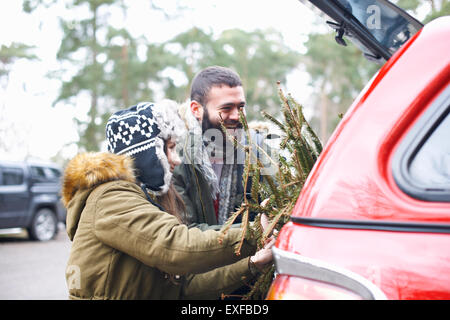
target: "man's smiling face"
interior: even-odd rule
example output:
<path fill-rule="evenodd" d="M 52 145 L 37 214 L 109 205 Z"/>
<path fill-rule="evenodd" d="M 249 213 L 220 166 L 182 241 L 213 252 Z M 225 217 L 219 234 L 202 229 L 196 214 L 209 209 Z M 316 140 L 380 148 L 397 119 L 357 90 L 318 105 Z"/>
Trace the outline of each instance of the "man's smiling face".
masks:
<path fill-rule="evenodd" d="M 243 111 L 246 103 L 245 98 L 244 91 L 242 86 L 230 87 L 226 85 L 221 86 L 213 86 L 210 90 L 207 96 L 207 102 L 204 108 L 202 120 L 202 131 L 204 132 L 209 129 L 213 128 L 221 130 L 220 122 L 223 121 L 224 125 L 231 134 L 237 129 L 242 128 L 242 125 L 239 121 L 239 110 Z"/>

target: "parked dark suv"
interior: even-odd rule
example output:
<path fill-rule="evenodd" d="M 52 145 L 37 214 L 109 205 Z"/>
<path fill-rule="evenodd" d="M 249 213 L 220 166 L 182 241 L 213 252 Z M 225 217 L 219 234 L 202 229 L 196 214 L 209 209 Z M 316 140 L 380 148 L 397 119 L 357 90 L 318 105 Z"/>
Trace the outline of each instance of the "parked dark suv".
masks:
<path fill-rule="evenodd" d="M 51 240 L 57 234 L 58 228 L 58 222 L 65 222 L 66 212 L 60 200 L 60 183 L 61 171 L 59 167 L 53 164 L 44 164 L 25 162 L 10 162 L 0 161 L 0 229 L 11 228 L 26 228 L 31 239 L 41 241 Z"/>

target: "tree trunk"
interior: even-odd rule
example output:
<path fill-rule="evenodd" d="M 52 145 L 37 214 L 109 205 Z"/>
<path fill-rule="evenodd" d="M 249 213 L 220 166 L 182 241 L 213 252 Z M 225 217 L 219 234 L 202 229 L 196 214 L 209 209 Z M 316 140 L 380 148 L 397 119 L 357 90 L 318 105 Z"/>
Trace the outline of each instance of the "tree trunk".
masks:
<path fill-rule="evenodd" d="M 320 138 L 322 142 L 323 145 L 325 145 L 327 138 L 328 135 L 327 130 L 328 130 L 327 126 L 328 122 L 327 105 L 327 96 L 325 90 L 325 84 L 326 82 L 324 81 L 321 87 L 320 100 Z"/>
<path fill-rule="evenodd" d="M 124 107 L 128 107 L 129 105 L 129 98 L 128 85 L 127 87 L 128 81 L 128 39 L 125 39 L 125 43 L 122 47 L 121 53 L 122 73 L 122 98 L 124 103 Z"/>
<path fill-rule="evenodd" d="M 87 151 L 97 151 L 98 147 L 96 124 L 95 121 L 97 116 L 98 94 L 97 81 L 94 80 L 91 95 L 91 107 L 89 111 L 89 118 L 87 126 L 85 133 L 85 146 Z M 97 37 L 96 39 L 97 31 L 97 7 L 93 7 L 93 17 L 92 26 L 93 30 L 92 47 L 92 61 L 95 78 L 97 78 L 97 73 L 96 75 L 97 67 Z"/>

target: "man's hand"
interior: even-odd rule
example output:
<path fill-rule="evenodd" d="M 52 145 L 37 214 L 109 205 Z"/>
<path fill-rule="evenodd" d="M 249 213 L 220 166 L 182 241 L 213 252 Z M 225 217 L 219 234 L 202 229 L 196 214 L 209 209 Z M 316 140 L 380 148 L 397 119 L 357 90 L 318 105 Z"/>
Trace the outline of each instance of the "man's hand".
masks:
<path fill-rule="evenodd" d="M 265 240 L 265 244 L 263 248 L 256 252 L 254 256 L 250 257 L 250 261 L 261 271 L 268 263 L 272 262 L 273 258 L 272 251 L 271 249 L 275 242 L 276 238 L 272 235 Z M 269 226 L 269 220 L 266 214 L 261 214 L 260 222 L 263 234 Z M 267 199 L 263 200 L 260 205 L 264 208 L 269 200 L 268 197 Z M 272 233 L 276 234 L 275 232 Z"/>
<path fill-rule="evenodd" d="M 261 214 L 260 222 L 262 229 L 263 233 L 268 227 L 269 225 L 269 220 L 267 216 L 265 215 L 267 214 Z"/>
<path fill-rule="evenodd" d="M 261 214 L 261 217 L 260 222 L 262 229 L 263 234 L 268 227 L 269 225 L 269 220 L 266 214 Z M 278 230 L 274 229 L 271 234 L 272 235 L 276 236 L 278 234 Z"/>
<path fill-rule="evenodd" d="M 270 199 L 271 198 L 267 198 L 263 200 L 260 204 L 260 206 L 264 208 L 267 204 Z"/>

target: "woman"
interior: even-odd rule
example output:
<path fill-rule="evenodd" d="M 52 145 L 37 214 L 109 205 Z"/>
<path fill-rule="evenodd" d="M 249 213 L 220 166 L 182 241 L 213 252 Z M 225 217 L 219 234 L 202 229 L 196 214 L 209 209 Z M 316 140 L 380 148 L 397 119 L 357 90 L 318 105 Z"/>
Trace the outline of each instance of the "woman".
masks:
<path fill-rule="evenodd" d="M 70 161 L 65 170 L 63 185 L 63 201 L 67 209 L 67 233 L 73 242 L 66 272 L 70 299 L 215 299 L 240 287 L 253 278 L 257 270 L 273 260 L 270 249 L 273 242 L 255 254 L 255 239 L 246 239 L 239 257 L 233 252 L 240 239 L 240 229 L 230 230 L 219 244 L 218 238 L 222 234 L 212 230 L 203 232 L 196 228 L 189 229 L 182 222 L 182 203 L 171 185 L 171 171 L 180 162 L 175 150 L 175 140 L 182 132 L 182 124 L 176 113 L 176 104 L 167 100 L 159 104 L 143 103 L 115 113 L 108 121 L 106 131 L 109 153 L 88 153 L 80 154 Z"/>

